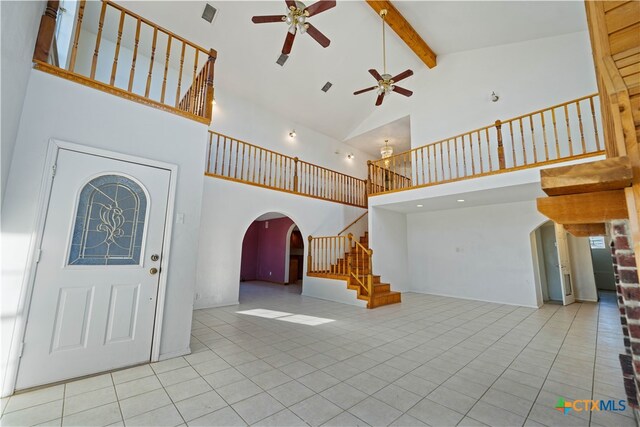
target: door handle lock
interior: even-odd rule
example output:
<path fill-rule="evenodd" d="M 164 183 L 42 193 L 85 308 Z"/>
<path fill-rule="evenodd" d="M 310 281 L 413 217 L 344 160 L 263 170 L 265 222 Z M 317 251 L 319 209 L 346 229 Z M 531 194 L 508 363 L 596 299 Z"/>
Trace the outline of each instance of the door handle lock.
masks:
<path fill-rule="evenodd" d="M 152 276 L 153 275 L 157 274 L 159 270 L 156 268 L 154 267 L 149 270 L 149 272 Z"/>
<path fill-rule="evenodd" d="M 157 261 L 159 260 L 159 256 L 158 254 L 155 254 L 151 255 L 151 260 L 153 261 Z"/>

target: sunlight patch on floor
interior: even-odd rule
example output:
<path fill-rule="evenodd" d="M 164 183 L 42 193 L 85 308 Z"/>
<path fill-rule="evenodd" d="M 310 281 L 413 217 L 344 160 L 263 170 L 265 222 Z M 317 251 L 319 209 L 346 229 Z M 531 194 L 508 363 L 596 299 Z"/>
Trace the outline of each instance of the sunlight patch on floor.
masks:
<path fill-rule="evenodd" d="M 264 309 L 251 309 L 253 310 L 238 311 L 237 314 L 243 314 L 266 318 L 270 318 L 288 322 L 308 325 L 313 326 L 328 323 L 335 321 L 334 319 L 323 318 L 312 316 L 282 312 Z"/>

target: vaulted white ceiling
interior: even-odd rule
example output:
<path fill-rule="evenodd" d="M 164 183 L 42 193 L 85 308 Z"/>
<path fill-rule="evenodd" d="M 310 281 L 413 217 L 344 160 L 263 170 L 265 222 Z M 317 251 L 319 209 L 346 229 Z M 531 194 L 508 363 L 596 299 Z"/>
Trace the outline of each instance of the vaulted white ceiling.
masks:
<path fill-rule="evenodd" d="M 291 54 L 284 67 L 276 64 L 287 29 L 285 24 L 277 23 L 256 25 L 251 22 L 251 16 L 281 14 L 287 10 L 284 1 L 208 1 L 219 11 L 212 25 L 200 18 L 206 2 L 172 1 L 120 2 L 126 7 L 207 48 L 214 47 L 218 52 L 215 78 L 219 103 L 224 103 L 224 93 L 233 93 L 292 120 L 343 141 L 352 131 L 378 107 L 374 106 L 375 92 L 354 96 L 352 91 L 374 85 L 375 81 L 366 71 L 370 68 L 382 69 L 381 46 L 381 22 L 375 12 L 363 1 L 339 1 L 335 8 L 311 18 L 310 22 L 331 39 L 331 45 L 325 50 L 307 35 L 297 35 Z M 439 56 L 469 50 L 586 30 L 583 3 L 578 1 L 558 2 L 520 1 L 507 2 L 393 1 L 395 5 Z M 418 71 L 426 67 L 393 32 L 387 31 L 387 63 L 390 74 L 396 74 L 408 68 Z M 328 81 L 334 84 L 327 94 L 321 88 Z M 408 78 L 402 85 L 417 92 Z"/>

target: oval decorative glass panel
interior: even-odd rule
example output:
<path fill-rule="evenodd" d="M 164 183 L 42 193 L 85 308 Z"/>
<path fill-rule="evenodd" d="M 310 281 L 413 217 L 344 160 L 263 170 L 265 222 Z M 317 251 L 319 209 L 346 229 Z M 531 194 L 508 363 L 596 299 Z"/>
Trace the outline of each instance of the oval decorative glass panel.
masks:
<path fill-rule="evenodd" d="M 79 197 L 68 262 L 69 265 L 140 265 L 142 241 L 144 233 L 147 204 L 147 200 L 144 190 L 135 182 L 129 178 L 118 175 L 103 175 L 92 180 L 83 187 Z"/>

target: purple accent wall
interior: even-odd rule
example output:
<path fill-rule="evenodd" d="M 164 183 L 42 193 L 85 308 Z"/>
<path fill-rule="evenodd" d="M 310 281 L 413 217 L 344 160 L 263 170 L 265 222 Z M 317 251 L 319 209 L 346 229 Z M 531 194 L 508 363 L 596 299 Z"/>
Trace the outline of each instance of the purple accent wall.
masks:
<path fill-rule="evenodd" d="M 274 282 L 284 283 L 285 279 L 285 256 L 287 240 L 287 233 L 294 221 L 286 217 L 263 221 L 255 221 L 251 224 L 246 233 L 243 240 L 243 244 L 241 266 L 241 279 L 246 280 L 262 280 Z M 265 228 L 265 222 L 269 222 L 269 228 Z"/>

